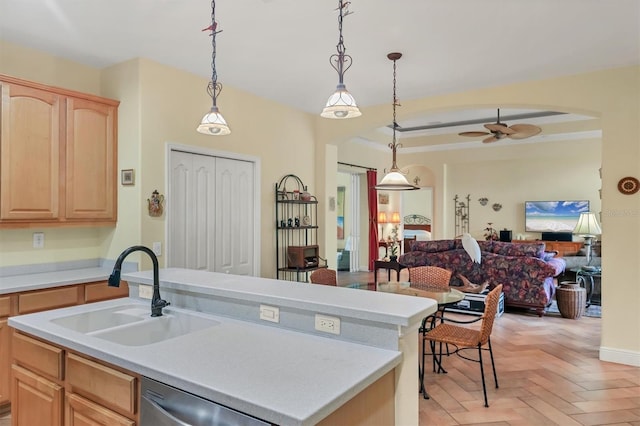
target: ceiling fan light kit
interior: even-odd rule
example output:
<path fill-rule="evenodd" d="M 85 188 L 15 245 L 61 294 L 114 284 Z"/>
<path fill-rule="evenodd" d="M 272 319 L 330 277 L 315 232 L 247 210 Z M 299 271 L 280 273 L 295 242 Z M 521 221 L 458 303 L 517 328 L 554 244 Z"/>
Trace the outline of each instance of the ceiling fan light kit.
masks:
<path fill-rule="evenodd" d="M 491 143 L 506 138 L 519 140 L 520 139 L 525 139 L 538 134 L 541 132 L 541 128 L 537 126 L 529 124 L 516 124 L 512 126 L 508 126 L 506 123 L 500 122 L 500 110 L 498 107 L 497 112 L 497 123 L 488 123 L 483 126 L 490 132 L 478 131 L 472 131 L 459 133 L 460 136 L 472 137 L 476 138 L 477 137 L 488 136 L 481 141 L 484 143 Z"/>

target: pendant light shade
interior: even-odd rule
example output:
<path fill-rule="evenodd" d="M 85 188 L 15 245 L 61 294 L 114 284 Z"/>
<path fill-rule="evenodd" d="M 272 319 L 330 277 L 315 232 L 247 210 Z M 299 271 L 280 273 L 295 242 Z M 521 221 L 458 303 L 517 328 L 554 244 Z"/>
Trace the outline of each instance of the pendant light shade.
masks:
<path fill-rule="evenodd" d="M 210 112 L 205 115 L 197 129 L 197 131 L 204 134 L 220 136 L 230 134 L 230 130 L 224 118 L 219 112 L 217 106 L 213 106 Z"/>
<path fill-rule="evenodd" d="M 401 146 L 396 139 L 396 130 L 398 126 L 396 119 L 396 108 L 399 104 L 396 95 L 396 61 L 402 57 L 402 53 L 391 53 L 386 56 L 393 61 L 393 137 L 392 141 L 389 145 L 392 151 L 392 165 L 388 173 L 383 178 L 379 184 L 375 186 L 375 189 L 380 190 L 389 190 L 393 191 L 408 190 L 416 190 L 420 188 L 409 183 L 405 176 L 398 167 L 396 161 L 396 154 L 397 148 Z"/>
<path fill-rule="evenodd" d="M 362 115 L 357 106 L 354 98 L 346 89 L 345 84 L 339 84 L 336 90 L 329 98 L 326 105 L 321 114 L 322 117 L 329 118 L 340 119 L 353 118 Z"/>
<path fill-rule="evenodd" d="M 321 114 L 323 118 L 342 119 L 353 118 L 362 115 L 353 96 L 348 92 L 344 83 L 344 73 L 349 69 L 352 64 L 352 60 L 351 56 L 346 54 L 342 32 L 343 20 L 345 16 L 351 14 L 348 9 L 350 2 L 348 1 L 338 0 L 338 8 L 339 14 L 338 18 L 339 38 L 337 46 L 337 54 L 333 54 L 330 58 L 330 62 L 332 66 L 337 72 L 339 77 L 339 81 L 335 92 L 329 98 Z"/>
<path fill-rule="evenodd" d="M 222 31 L 217 29 L 218 24 L 215 18 L 215 0 L 211 1 L 211 25 L 201 31 L 211 31 L 212 47 L 212 59 L 211 63 L 212 71 L 212 77 L 207 87 L 207 91 L 212 100 L 212 106 L 209 112 L 205 114 L 196 130 L 203 134 L 219 136 L 231 134 L 230 129 L 217 106 L 217 99 L 222 90 L 222 84 L 217 81 L 217 74 L 215 62 L 216 58 L 216 34 Z"/>

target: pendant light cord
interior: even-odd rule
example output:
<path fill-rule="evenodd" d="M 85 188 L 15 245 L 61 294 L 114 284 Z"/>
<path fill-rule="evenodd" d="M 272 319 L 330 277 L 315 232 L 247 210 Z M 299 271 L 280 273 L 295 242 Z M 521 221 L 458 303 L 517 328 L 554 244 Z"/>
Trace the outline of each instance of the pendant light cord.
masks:
<path fill-rule="evenodd" d="M 217 28 L 217 24 L 215 18 L 215 0 L 212 0 L 211 5 L 211 21 L 212 53 L 211 60 L 212 76 L 211 80 L 208 85 L 207 90 L 208 94 L 211 96 L 214 107 L 218 106 L 216 102 L 218 97 L 222 90 L 222 84 L 217 82 L 217 74 L 215 62 L 216 60 L 216 40 Z"/>
<path fill-rule="evenodd" d="M 400 144 L 396 144 L 396 129 L 398 126 L 396 118 L 396 106 L 399 105 L 396 94 L 396 63 L 397 59 L 393 59 L 393 104 L 392 102 L 393 110 L 393 131 L 392 142 L 388 145 L 392 150 L 392 166 L 390 171 L 396 171 L 400 169 L 397 167 L 396 158 L 396 149 Z"/>
<path fill-rule="evenodd" d="M 346 54 L 346 47 L 344 46 L 343 31 L 342 33 L 344 16 L 343 11 L 344 5 L 342 0 L 338 0 L 338 12 L 339 10 L 338 21 L 339 37 L 337 47 L 337 55 L 335 54 L 330 57 L 330 64 L 337 72 L 339 76 L 339 84 L 344 85 L 344 74 L 351 65 L 352 61 L 350 56 Z M 345 64 L 349 65 L 345 68 Z"/>

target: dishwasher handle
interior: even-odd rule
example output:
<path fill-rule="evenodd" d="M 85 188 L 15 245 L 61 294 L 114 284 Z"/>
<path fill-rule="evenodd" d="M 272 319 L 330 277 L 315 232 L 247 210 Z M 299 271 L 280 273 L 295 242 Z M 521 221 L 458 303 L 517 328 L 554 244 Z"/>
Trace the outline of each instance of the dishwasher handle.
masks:
<path fill-rule="evenodd" d="M 195 426 L 191 424 L 183 421 L 162 407 L 162 406 L 152 399 L 142 394 L 142 411 L 149 410 L 149 416 L 157 421 L 162 421 L 162 423 L 155 423 L 159 426 Z"/>

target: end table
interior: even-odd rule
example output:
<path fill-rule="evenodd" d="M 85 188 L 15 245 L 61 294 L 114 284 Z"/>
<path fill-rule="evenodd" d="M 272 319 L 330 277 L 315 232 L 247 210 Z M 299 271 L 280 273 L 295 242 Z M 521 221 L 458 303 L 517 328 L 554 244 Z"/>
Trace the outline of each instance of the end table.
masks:
<path fill-rule="evenodd" d="M 407 267 L 395 261 L 376 260 L 374 263 L 374 283 L 377 284 L 378 273 L 377 273 L 379 269 L 386 269 L 388 273 L 388 281 L 390 281 L 391 274 L 391 270 L 395 270 L 397 274 L 397 281 L 400 281 L 400 271 L 407 268 Z"/>

